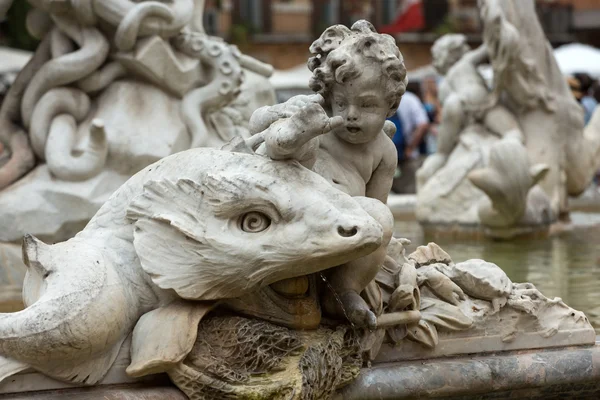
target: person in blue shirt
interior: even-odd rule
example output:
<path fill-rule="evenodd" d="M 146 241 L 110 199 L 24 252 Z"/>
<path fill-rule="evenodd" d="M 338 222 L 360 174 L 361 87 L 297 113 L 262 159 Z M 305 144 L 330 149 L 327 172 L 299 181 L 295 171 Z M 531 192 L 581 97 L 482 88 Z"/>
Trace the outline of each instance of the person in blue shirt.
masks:
<path fill-rule="evenodd" d="M 391 119 L 397 126 L 397 131 L 393 139 L 398 151 L 398 170 L 391 190 L 396 193 L 408 194 L 416 192 L 416 187 L 415 174 L 420 165 L 421 159 L 420 147 L 424 140 L 429 127 L 429 119 L 427 113 L 423 104 L 417 95 L 409 90 L 419 90 L 418 82 L 412 85 L 409 83 L 406 91 L 401 100 L 400 105 L 396 113 Z M 394 120 L 396 117 L 398 122 Z"/>

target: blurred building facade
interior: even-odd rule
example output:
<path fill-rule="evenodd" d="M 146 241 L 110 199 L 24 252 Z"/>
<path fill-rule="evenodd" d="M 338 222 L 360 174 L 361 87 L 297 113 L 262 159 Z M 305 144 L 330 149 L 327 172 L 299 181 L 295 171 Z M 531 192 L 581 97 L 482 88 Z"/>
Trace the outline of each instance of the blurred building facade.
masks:
<path fill-rule="evenodd" d="M 348 25 L 361 18 L 370 20 L 379 31 L 384 31 L 395 35 L 410 70 L 430 63 L 430 47 L 434 40 L 444 33 L 457 32 L 467 34 L 473 46 L 479 42 L 480 22 L 477 7 L 477 0 L 194 0 L 206 6 L 203 16 L 205 30 L 210 34 L 220 36 L 236 44 L 245 52 L 273 65 L 279 69 L 290 68 L 306 62 L 309 44 L 328 26 L 340 23 Z M 600 47 L 600 0 L 536 0 L 538 14 L 549 39 L 555 46 L 576 41 Z M 8 15 L 8 19 L 0 22 L 0 45 L 10 46 L 28 50 L 36 49 L 37 41 L 26 34 L 25 21 L 29 6 L 28 1 L 14 1 Z"/>
<path fill-rule="evenodd" d="M 419 7 L 422 20 L 415 30 L 394 33 L 410 69 L 430 63 L 430 47 L 434 40 L 444 33 L 457 32 L 467 34 L 474 45 L 479 42 L 480 22 L 477 7 L 477 0 L 206 0 L 206 10 L 204 16 L 204 24 L 208 33 L 224 37 L 240 46 L 243 51 L 272 64 L 279 69 L 290 68 L 307 61 L 309 44 L 328 26 L 339 23 L 349 25 L 359 19 L 369 19 L 379 30 L 396 26 L 401 28 L 406 25 L 401 16 L 416 18 L 412 15 L 405 10 L 411 6 Z M 551 42 L 555 45 L 579 41 L 600 47 L 600 0 L 536 0 L 539 17 Z"/>

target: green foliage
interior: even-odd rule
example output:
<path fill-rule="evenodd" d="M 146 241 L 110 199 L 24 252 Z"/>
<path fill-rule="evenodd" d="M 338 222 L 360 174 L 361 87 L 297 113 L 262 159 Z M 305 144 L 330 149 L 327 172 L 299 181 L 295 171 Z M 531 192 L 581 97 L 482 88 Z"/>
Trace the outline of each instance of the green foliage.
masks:
<path fill-rule="evenodd" d="M 240 46 L 244 46 L 249 44 L 250 39 L 251 34 L 252 36 L 253 31 L 252 27 L 248 24 L 234 24 L 230 26 L 229 41 L 233 44 Z"/>
<path fill-rule="evenodd" d="M 7 19 L 0 26 L 0 30 L 2 38 L 2 44 L 11 47 L 33 51 L 38 46 L 38 41 L 27 32 L 26 25 L 26 18 L 28 11 L 31 9 L 31 5 L 25 1 L 15 1 L 7 13 Z"/>
<path fill-rule="evenodd" d="M 447 15 L 444 19 L 444 21 L 434 28 L 433 32 L 441 36 L 447 34 L 454 33 L 458 31 L 457 29 L 456 22 L 450 15 Z"/>

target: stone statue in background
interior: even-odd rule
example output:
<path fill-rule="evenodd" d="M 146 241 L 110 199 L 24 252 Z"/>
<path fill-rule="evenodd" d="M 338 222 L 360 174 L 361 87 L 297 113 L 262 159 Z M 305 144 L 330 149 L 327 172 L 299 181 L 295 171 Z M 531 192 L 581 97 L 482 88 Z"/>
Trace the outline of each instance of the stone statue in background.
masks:
<path fill-rule="evenodd" d="M 477 123 L 482 125 L 488 130 L 500 137 L 511 133 L 521 140 L 521 132 L 515 117 L 503 106 L 497 103 L 483 78 L 476 68 L 488 60 L 487 50 L 484 45 L 475 50 L 471 50 L 468 45 L 465 36 L 461 34 L 448 34 L 437 40 L 432 48 L 433 64 L 440 75 L 444 76 L 439 89 L 440 100 L 444 106 L 437 141 L 437 152 L 427 159 L 417 175 L 419 187 L 423 186 L 431 176 L 443 166 L 454 148 L 458 142 L 460 133 L 470 124 Z"/>
<path fill-rule="evenodd" d="M 0 141 L 5 149 L 5 157 L 0 157 L 0 256 L 0 284 L 16 285 L 24 273 L 17 244 L 26 232 L 53 242 L 66 240 L 82 229 L 110 195 L 132 175 L 153 162 L 182 150 L 198 147 L 220 147 L 235 136 L 249 137 L 248 121 L 255 108 L 274 102 L 274 94 L 267 80 L 273 68 L 242 54 L 219 38 L 206 35 L 197 22 L 202 20 L 204 1 L 178 0 L 170 2 L 150 1 L 65 1 L 31 0 L 33 7 L 27 19 L 27 28 L 41 42 L 31 60 L 19 75 L 7 94 L 0 109 Z M 1 9 L 7 9 L 10 2 L 4 1 Z"/>
<path fill-rule="evenodd" d="M 449 35 L 438 40 L 432 50 L 436 66 L 446 77 L 440 91 L 444 105 L 440 131 L 438 152 L 427 160 L 418 174 L 417 219 L 427 226 L 454 225 L 482 227 L 487 234 L 501 237 L 546 230 L 566 209 L 566 196 L 580 194 L 590 182 L 599 162 L 600 136 L 600 114 L 584 131 L 582 113 L 561 75 L 536 15 L 533 1 L 517 2 L 510 0 L 480 0 L 479 5 L 484 28 L 484 44 L 471 52 L 461 35 Z M 483 63 L 490 63 L 494 71 L 493 86 L 489 88 L 475 67 Z"/>

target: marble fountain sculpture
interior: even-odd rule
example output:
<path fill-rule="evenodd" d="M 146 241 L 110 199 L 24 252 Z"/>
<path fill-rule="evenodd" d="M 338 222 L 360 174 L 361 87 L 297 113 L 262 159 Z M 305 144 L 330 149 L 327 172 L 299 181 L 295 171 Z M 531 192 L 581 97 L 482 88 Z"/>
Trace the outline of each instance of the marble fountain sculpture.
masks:
<path fill-rule="evenodd" d="M 567 212 L 567 197 L 581 194 L 589 184 L 600 164 L 600 110 L 584 130 L 583 111 L 571 94 L 554 58 L 537 17 L 533 0 L 478 0 L 483 28 L 483 44 L 477 49 L 470 49 L 463 35 L 447 35 L 437 40 L 432 49 L 435 67 L 445 78 L 440 88 L 443 110 L 437 153 L 427 159 L 417 174 L 418 189 L 416 211 L 417 219 L 428 228 L 446 230 L 457 226 L 483 228 L 488 235 L 503 237 L 545 230 L 563 214 Z M 494 73 L 492 88 L 488 86 L 476 68 L 483 64 L 490 64 Z"/>
<path fill-rule="evenodd" d="M 548 299 L 532 285 L 513 283 L 498 266 L 478 259 L 457 263 L 433 242 L 406 256 L 406 240 L 392 238 L 393 218 L 385 203 L 395 171 L 396 155 L 386 117 L 395 112 L 407 82 L 403 58 L 392 37 L 376 33 L 370 22 L 359 21 L 349 29 L 340 25 L 330 27 L 310 46 L 313 96 L 296 96 L 283 104 L 259 108 L 250 119 L 251 137 L 237 136 L 220 149 L 198 148 L 179 152 L 142 169 L 116 191 L 82 231 L 67 241 L 49 245 L 29 234 L 23 240 L 23 258 L 27 267 L 23 295 L 27 309 L 0 316 L 0 393 L 10 392 L 11 385 L 30 371 L 73 385 L 102 385 L 110 371 L 119 368 L 131 379 L 164 373 L 190 399 L 330 399 L 342 390 L 357 393 L 352 383 L 368 363 L 471 353 L 595 343 L 595 333 L 584 314 L 572 309 L 558 299 Z"/>
<path fill-rule="evenodd" d="M 25 233 L 33 234 L 49 242 L 59 242 L 69 239 L 82 229 L 114 191 L 136 172 L 168 155 L 191 148 L 208 146 L 219 147 L 235 136 L 249 137 L 249 116 L 258 107 L 274 103 L 274 94 L 266 77 L 272 72 L 272 67 L 242 54 L 234 47 L 217 38 L 206 35 L 202 30 L 203 1 L 194 0 L 157 1 L 31 0 L 33 7 L 27 18 L 27 28 L 41 42 L 31 60 L 16 79 L 0 108 L 0 138 L 4 151 L 0 156 L 0 302 L 5 309 L 21 307 L 20 294 L 25 268 L 21 261 L 20 241 Z M 12 2 L 2 0 L 0 10 L 5 12 Z"/>

